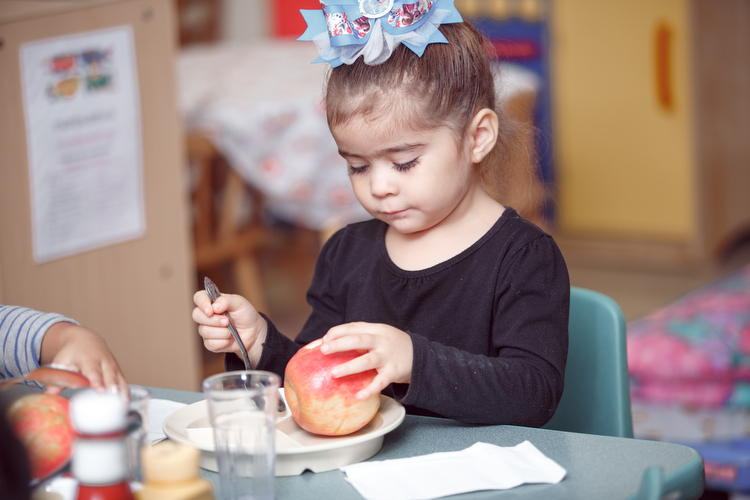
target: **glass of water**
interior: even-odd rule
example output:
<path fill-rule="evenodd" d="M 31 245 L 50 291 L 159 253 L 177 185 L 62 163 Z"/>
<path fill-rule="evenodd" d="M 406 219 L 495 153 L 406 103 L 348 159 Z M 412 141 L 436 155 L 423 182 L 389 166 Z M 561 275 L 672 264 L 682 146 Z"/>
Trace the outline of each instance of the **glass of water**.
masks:
<path fill-rule="evenodd" d="M 274 496 L 275 466 L 275 426 L 278 403 L 278 390 L 281 381 L 278 375 L 266 371 L 247 370 L 222 373 L 203 380 L 202 388 L 207 401 L 210 421 L 214 431 L 215 451 L 219 476 L 219 494 L 221 500 L 272 500 Z"/>

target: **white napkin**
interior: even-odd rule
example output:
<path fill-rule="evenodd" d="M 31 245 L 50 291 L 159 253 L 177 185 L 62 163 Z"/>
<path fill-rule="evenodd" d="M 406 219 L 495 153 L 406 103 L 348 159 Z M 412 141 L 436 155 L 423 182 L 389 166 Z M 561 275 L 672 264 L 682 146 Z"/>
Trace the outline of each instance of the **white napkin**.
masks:
<path fill-rule="evenodd" d="M 180 408 L 187 406 L 186 404 L 162 399 L 150 399 L 148 409 L 148 439 L 151 444 L 155 444 L 167 438 L 162 429 L 164 420 L 172 413 Z"/>
<path fill-rule="evenodd" d="M 566 470 L 543 454 L 529 440 L 512 447 L 505 447 L 479 442 L 461 451 L 436 453 L 417 457 L 359 463 L 340 468 L 346 473 L 347 479 L 366 500 L 424 500 L 473 491 L 510 489 L 525 483 L 558 483 L 565 477 Z"/>

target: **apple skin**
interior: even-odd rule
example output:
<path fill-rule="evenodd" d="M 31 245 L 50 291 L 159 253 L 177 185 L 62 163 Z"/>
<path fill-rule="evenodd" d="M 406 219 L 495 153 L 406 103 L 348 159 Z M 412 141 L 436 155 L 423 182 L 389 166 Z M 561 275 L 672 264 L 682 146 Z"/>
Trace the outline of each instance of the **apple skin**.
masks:
<path fill-rule="evenodd" d="M 332 377 L 330 372 L 333 367 L 358 357 L 361 353 L 352 351 L 324 354 L 319 350 L 323 340 L 316 340 L 303 347 L 291 358 L 285 370 L 284 389 L 285 399 L 294 419 L 300 427 L 311 433 L 327 436 L 340 436 L 350 434 L 365 426 L 375 415 L 380 405 L 380 394 L 376 394 L 365 400 L 357 400 L 356 394 L 369 385 L 377 374 L 374 369 L 339 378 Z"/>
<path fill-rule="evenodd" d="M 15 401 L 8 409 L 6 415 L 13 431 L 25 447 L 31 467 L 32 477 L 38 479 L 45 477 L 65 464 L 71 457 L 74 434 L 69 417 L 69 399 L 58 395 L 38 394 L 28 394 Z"/>

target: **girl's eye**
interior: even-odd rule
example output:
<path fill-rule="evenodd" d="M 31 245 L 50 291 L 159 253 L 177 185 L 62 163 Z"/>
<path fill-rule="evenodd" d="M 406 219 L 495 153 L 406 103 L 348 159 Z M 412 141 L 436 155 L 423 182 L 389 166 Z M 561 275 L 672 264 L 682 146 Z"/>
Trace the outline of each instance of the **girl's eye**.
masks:
<path fill-rule="evenodd" d="M 349 176 L 350 175 L 354 175 L 358 174 L 363 173 L 366 171 L 369 166 L 368 165 L 356 166 L 352 165 L 348 165 Z"/>
<path fill-rule="evenodd" d="M 407 171 L 419 163 L 419 158 L 416 158 L 408 162 L 402 164 L 394 163 L 393 168 L 400 172 L 404 172 Z M 365 165 L 357 166 L 349 164 L 348 169 L 349 175 L 355 175 L 360 174 L 365 172 L 369 169 L 369 165 Z"/>
<path fill-rule="evenodd" d="M 401 164 L 395 164 L 394 162 L 394 167 L 397 171 L 402 172 L 407 171 L 419 163 L 419 158 L 416 158 L 408 162 Z"/>

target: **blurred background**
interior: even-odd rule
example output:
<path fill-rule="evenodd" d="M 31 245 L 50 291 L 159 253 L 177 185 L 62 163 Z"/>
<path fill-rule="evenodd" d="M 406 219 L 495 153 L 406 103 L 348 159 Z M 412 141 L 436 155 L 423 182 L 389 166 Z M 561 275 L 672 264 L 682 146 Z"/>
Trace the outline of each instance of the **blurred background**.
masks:
<path fill-rule="evenodd" d="M 293 339 L 310 311 L 304 299 L 321 243 L 338 227 L 367 217 L 352 195 L 344 165 L 327 130 L 321 96 L 327 65 L 309 63 L 318 56 L 312 44 L 293 41 L 306 28 L 298 9 L 319 7 L 317 0 L 3 0 L 0 11 L 0 302 L 62 312 L 103 333 L 132 383 L 196 390 L 201 378 L 223 370 L 222 358 L 204 350 L 190 318 L 192 293 L 201 288 L 203 276 L 210 276 L 223 292 L 244 294 Z M 678 313 L 685 298 L 707 293 L 713 300 L 696 305 L 690 349 L 705 348 L 695 338 L 713 338 L 723 349 L 712 361 L 728 359 L 729 395 L 708 404 L 680 401 L 689 441 L 708 441 L 732 417 L 732 440 L 745 437 L 750 423 L 732 371 L 750 349 L 750 285 L 740 279 L 750 258 L 750 3 L 744 0 L 616 0 L 454 0 L 458 11 L 484 33 L 498 71 L 498 93 L 510 117 L 531 126 L 522 138 L 536 153 L 532 161 L 510 167 L 492 193 L 555 236 L 569 266 L 572 284 L 606 293 L 619 303 L 629 324 L 644 329 L 657 317 Z M 29 99 L 24 83 L 21 50 L 38 41 L 63 40 L 49 46 L 52 60 L 67 55 L 65 38 L 124 26 L 131 30 L 139 104 L 139 134 L 145 231 L 137 237 L 41 262 L 34 260 L 29 168 L 35 149 L 54 151 L 56 144 L 30 146 Z M 43 74 L 52 83 L 45 102 L 56 99 L 74 115 L 83 92 L 63 85 L 83 76 L 57 69 Z M 742 488 L 733 488 L 724 468 L 718 484 L 738 498 Z M 708 317 L 730 302 L 736 306 L 723 314 L 720 328 Z M 641 432 L 665 439 L 665 423 Z M 723 300 L 714 284 L 739 295 Z M 647 407 L 643 419 L 659 417 Z"/>
<path fill-rule="evenodd" d="M 500 84 L 509 97 L 507 106 L 515 118 L 535 124 L 536 133 L 525 138 L 536 147 L 538 163 L 527 167 L 535 173 L 532 182 L 521 174 L 511 179 L 507 203 L 555 235 L 568 261 L 573 283 L 607 293 L 619 302 L 628 320 L 637 319 L 691 290 L 746 263 L 750 257 L 746 242 L 750 234 L 750 200 L 745 194 L 750 184 L 750 148 L 745 145 L 749 127 L 748 5 L 744 2 L 661 1 L 603 2 L 580 0 L 455 0 L 456 8 L 486 35 L 501 69 Z M 317 7 L 317 0 L 290 0 L 286 2 L 179 0 L 183 61 L 204 50 L 207 40 L 230 47 L 249 46 L 297 37 L 306 27 L 296 10 Z M 314 236 L 302 244 L 315 251 Z M 289 292 L 280 292 L 280 302 L 288 302 Z M 304 312 L 303 293 L 295 293 Z"/>

